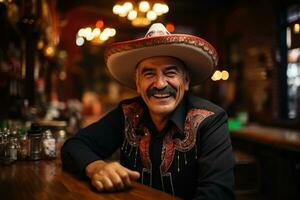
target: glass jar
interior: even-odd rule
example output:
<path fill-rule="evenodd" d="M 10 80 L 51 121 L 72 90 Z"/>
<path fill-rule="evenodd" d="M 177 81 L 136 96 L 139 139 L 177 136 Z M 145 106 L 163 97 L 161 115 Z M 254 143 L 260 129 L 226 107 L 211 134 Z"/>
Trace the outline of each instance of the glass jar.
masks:
<path fill-rule="evenodd" d="M 32 124 L 30 130 L 28 130 L 28 137 L 29 141 L 28 143 L 29 149 L 28 147 L 29 155 L 29 159 L 32 160 L 40 160 L 42 157 L 42 132 L 40 127 L 36 124 Z"/>
<path fill-rule="evenodd" d="M 43 157 L 46 159 L 52 159 L 56 157 L 56 141 L 51 131 L 50 130 L 46 130 L 44 133 L 43 140 Z"/>
<path fill-rule="evenodd" d="M 63 145 L 67 138 L 67 134 L 65 130 L 62 129 L 58 131 L 57 134 L 57 143 L 56 147 L 57 145 L 56 149 L 58 153 L 59 152 L 61 151 L 62 144 Z"/>
<path fill-rule="evenodd" d="M 18 140 L 16 137 L 11 137 L 9 140 L 8 148 L 8 152 L 7 161 L 9 163 L 11 163 L 17 160 L 18 158 L 17 156 L 19 147 Z"/>
<path fill-rule="evenodd" d="M 18 159 L 17 154 L 19 146 L 18 143 L 18 138 L 16 137 L 17 131 L 10 131 L 10 129 L 5 129 L 4 132 L 1 133 L 1 143 L 2 147 L 1 154 L 1 162 L 4 164 L 10 164 L 17 160 Z"/>

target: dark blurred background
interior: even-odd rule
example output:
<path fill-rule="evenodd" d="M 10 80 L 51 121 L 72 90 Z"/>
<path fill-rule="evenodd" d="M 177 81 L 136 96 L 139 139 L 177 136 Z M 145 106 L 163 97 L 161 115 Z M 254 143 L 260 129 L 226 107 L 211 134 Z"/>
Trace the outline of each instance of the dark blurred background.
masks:
<path fill-rule="evenodd" d="M 0 92 L 2 93 L 1 116 L 17 115 L 16 106 L 10 103 L 20 98 L 28 100 L 29 105 L 41 104 L 56 100 L 65 102 L 71 99 L 77 99 L 81 100 L 87 91 L 95 92 L 101 96 L 102 105 L 114 103 L 127 96 L 133 95 L 134 91 L 129 91 L 116 83 L 112 80 L 106 70 L 103 57 L 103 50 L 107 44 L 117 41 L 123 41 L 143 37 L 150 25 L 141 27 L 133 26 L 127 18 L 121 17 L 113 13 L 113 6 L 118 3 L 122 5 L 125 1 L 101 1 L 89 0 L 85 1 L 73 0 L 56 1 L 37 0 L 26 1 L 2 0 L 0 5 L 1 23 L 1 47 L 0 51 L 1 77 Z M 222 71 L 226 70 L 230 77 L 226 80 L 217 80 L 209 79 L 201 86 L 193 89 L 199 95 L 209 99 L 225 108 L 232 117 L 244 111 L 251 121 L 286 127 L 299 128 L 299 34 L 299 1 L 270 0 L 252 1 L 235 0 L 223 1 L 219 0 L 201 1 L 192 0 L 188 1 L 179 0 L 175 1 L 166 1 L 170 11 L 152 22 L 160 22 L 166 25 L 175 33 L 190 33 L 204 38 L 217 48 L 220 58 L 217 70 Z M 103 28 L 115 28 L 115 35 L 107 40 L 101 42 L 84 40 L 83 44 L 77 45 L 78 33 L 80 29 L 89 27 L 93 30 L 97 26 Z M 41 100 L 35 97 L 40 96 Z M 116 94 L 111 94 L 116 90 Z"/>

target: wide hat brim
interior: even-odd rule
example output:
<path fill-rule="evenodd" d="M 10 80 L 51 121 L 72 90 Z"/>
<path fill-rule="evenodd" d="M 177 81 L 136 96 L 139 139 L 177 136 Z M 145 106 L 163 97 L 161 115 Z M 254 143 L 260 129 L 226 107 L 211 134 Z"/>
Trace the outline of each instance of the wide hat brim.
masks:
<path fill-rule="evenodd" d="M 122 42 L 112 44 L 106 48 L 104 55 L 107 68 L 113 77 L 122 84 L 134 89 L 136 89 L 134 73 L 138 63 L 144 59 L 157 56 L 168 56 L 177 58 L 184 62 L 191 75 L 191 86 L 201 83 L 209 77 L 218 63 L 218 58 L 217 53 L 213 46 L 203 39 L 195 36 L 182 34 L 171 34 L 167 35 L 157 36 Z"/>

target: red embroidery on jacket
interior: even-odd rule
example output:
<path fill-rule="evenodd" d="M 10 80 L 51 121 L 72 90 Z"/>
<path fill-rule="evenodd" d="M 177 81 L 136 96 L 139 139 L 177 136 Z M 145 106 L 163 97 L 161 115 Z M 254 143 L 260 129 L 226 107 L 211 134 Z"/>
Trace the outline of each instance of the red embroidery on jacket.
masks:
<path fill-rule="evenodd" d="M 178 130 L 177 128 L 173 128 L 165 137 L 163 142 L 162 153 L 162 162 L 160 168 L 163 176 L 165 174 L 171 165 L 173 161 L 174 155 L 175 144 L 172 138 L 174 134 Z"/>
<path fill-rule="evenodd" d="M 215 113 L 210 111 L 202 109 L 191 109 L 187 114 L 184 126 L 184 130 L 185 138 L 181 140 L 177 138 L 173 139 L 173 135 L 178 131 L 177 127 L 172 128 L 164 137 L 163 145 L 161 155 L 162 159 L 161 168 L 162 175 L 164 175 L 169 169 L 173 162 L 175 151 L 176 150 L 179 152 L 188 152 L 195 146 L 198 128 L 205 118 Z M 131 145 L 135 147 L 139 146 L 139 150 L 142 161 L 145 168 L 150 169 L 151 163 L 149 152 L 149 148 L 151 137 L 151 135 L 146 127 L 143 127 L 144 135 L 137 135 L 136 131 L 141 115 L 143 111 L 142 107 L 137 103 L 131 103 L 133 104 L 122 105 L 125 117 L 125 133 L 126 141 Z"/>
<path fill-rule="evenodd" d="M 136 103 L 131 103 L 133 104 L 123 104 L 122 107 L 124 112 L 125 118 L 125 142 L 127 141 L 130 145 L 139 149 L 140 156 L 144 167 L 150 170 L 151 166 L 151 162 L 149 152 L 149 148 L 151 137 L 151 135 L 146 127 L 143 127 L 143 135 L 139 135 L 135 133 L 138 127 L 143 110 L 140 104 Z M 126 148 L 125 151 L 126 153 Z"/>
<path fill-rule="evenodd" d="M 210 111 L 201 109 L 191 109 L 188 113 L 185 122 L 184 127 L 185 139 L 181 140 L 177 138 L 173 139 L 173 136 L 176 131 L 174 131 L 174 129 L 166 134 L 166 135 L 163 142 L 163 149 L 165 149 L 166 150 L 161 153 L 163 153 L 162 157 L 163 157 L 161 165 L 161 169 L 162 175 L 166 173 L 170 167 L 173 161 L 174 155 L 176 150 L 180 152 L 187 152 L 189 151 L 195 146 L 198 128 L 200 124 L 201 124 L 203 120 L 214 113 Z"/>
<path fill-rule="evenodd" d="M 145 133 L 142 137 L 140 141 L 139 147 L 140 153 L 141 159 L 142 157 L 143 166 L 148 169 L 152 168 L 151 167 L 151 162 L 149 152 L 149 146 L 151 138 L 151 134 L 149 132 L 147 128 L 144 128 L 144 133 Z"/>
<path fill-rule="evenodd" d="M 143 111 L 142 107 L 137 103 L 133 103 L 131 104 L 123 104 L 122 107 L 124 112 L 125 120 L 125 135 L 128 143 L 131 145 L 136 147 L 138 145 L 141 138 L 141 136 L 136 134 L 136 129 L 140 120 L 141 115 Z"/>

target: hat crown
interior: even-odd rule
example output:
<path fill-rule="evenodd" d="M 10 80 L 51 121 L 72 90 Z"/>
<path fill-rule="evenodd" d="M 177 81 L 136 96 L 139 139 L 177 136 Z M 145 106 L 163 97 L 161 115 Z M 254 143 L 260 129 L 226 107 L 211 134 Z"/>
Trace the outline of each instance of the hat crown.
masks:
<path fill-rule="evenodd" d="M 156 23 L 152 24 L 145 36 L 145 38 L 156 36 L 169 35 L 170 33 L 165 27 L 163 24 L 159 23 Z"/>

